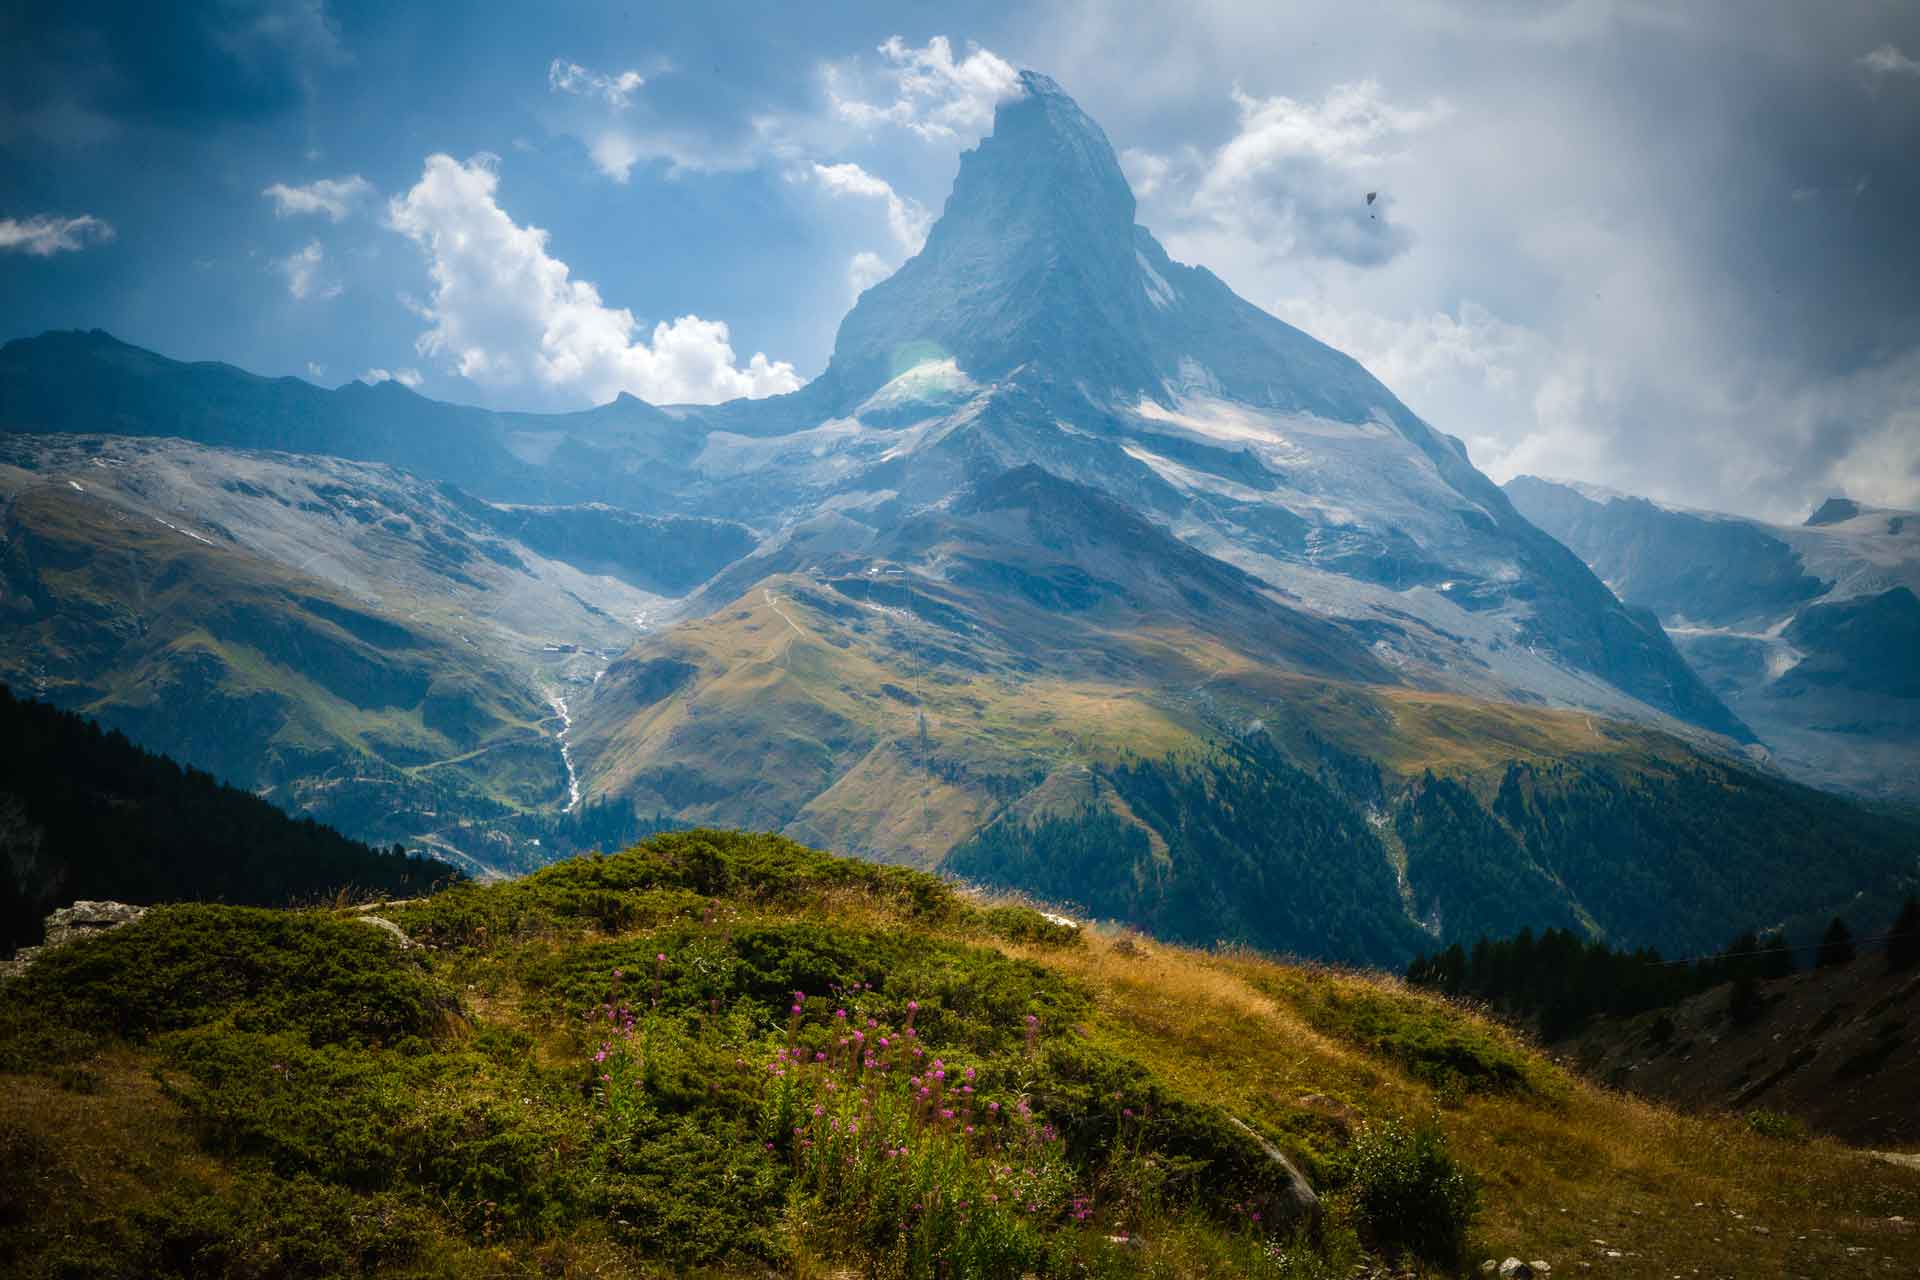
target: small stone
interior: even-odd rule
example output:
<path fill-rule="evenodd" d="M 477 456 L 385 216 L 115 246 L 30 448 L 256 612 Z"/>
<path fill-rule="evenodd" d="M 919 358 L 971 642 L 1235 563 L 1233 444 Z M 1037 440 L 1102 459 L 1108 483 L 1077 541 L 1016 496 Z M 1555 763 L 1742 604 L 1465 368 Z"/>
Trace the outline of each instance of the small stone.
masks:
<path fill-rule="evenodd" d="M 1535 1274 L 1533 1268 L 1526 1262 L 1516 1257 L 1509 1257 L 1500 1264 L 1498 1274 L 1501 1280 L 1532 1280 Z"/>

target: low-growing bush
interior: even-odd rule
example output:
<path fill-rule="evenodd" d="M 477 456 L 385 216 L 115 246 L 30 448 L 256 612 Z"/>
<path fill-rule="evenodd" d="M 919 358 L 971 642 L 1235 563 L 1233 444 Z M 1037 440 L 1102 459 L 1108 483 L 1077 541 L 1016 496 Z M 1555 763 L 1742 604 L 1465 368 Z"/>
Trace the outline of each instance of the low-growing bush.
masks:
<path fill-rule="evenodd" d="M 1417 1078 L 1451 1095 L 1482 1093 L 1528 1094 L 1549 1092 L 1550 1084 L 1535 1065 L 1496 1028 L 1465 1018 L 1433 997 L 1389 989 L 1332 976 L 1313 976 L 1298 987 L 1274 992 L 1292 1000 L 1313 1028 L 1400 1064 Z"/>
<path fill-rule="evenodd" d="M 1443 1267 L 1456 1267 L 1465 1259 L 1467 1234 L 1479 1206 L 1478 1181 L 1451 1156 L 1441 1131 L 1431 1124 L 1409 1127 L 1395 1120 L 1361 1127 L 1346 1155 L 1344 1169 L 1365 1237 L 1378 1247 L 1410 1253 Z"/>
<path fill-rule="evenodd" d="M 8 988 L 9 1031 L 47 1044 L 40 1052 L 62 1052 L 54 1027 L 141 1040 L 156 1034 L 229 1018 L 236 1027 L 258 1032 L 297 1031 L 311 1043 L 392 1044 L 406 1037 L 429 1037 L 443 1030 L 452 1000 L 379 929 L 318 913 L 202 905 L 157 907 L 136 923 L 49 951 Z M 15 1039 L 11 1053 L 30 1056 L 37 1051 Z"/>
<path fill-rule="evenodd" d="M 1799 1143 L 1807 1140 L 1807 1131 L 1805 1125 L 1795 1117 L 1777 1111 L 1756 1108 L 1745 1113 L 1745 1119 L 1750 1130 L 1759 1136 L 1778 1141 Z"/>

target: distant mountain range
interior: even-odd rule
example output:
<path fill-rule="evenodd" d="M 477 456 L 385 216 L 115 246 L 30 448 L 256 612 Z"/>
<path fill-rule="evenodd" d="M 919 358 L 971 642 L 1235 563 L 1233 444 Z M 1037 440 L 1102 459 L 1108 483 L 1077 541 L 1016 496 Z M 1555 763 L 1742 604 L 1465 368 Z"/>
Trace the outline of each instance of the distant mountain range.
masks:
<path fill-rule="evenodd" d="M 1825 503 L 1801 526 L 1777 525 L 1737 516 L 1679 509 L 1591 487 L 1524 476 L 1507 483 L 1506 491 L 1523 514 L 1575 550 L 1626 603 L 1654 611 L 1690 663 L 1764 740 L 1777 763 L 1797 776 L 1878 797 L 1920 803 L 1920 542 L 1920 513 L 1869 507 L 1838 497 Z"/>
<path fill-rule="evenodd" d="M 389 384 L 333 390 L 163 359 L 98 334 L 50 334 L 0 348 L 1 675 L 357 831 L 402 834 L 476 869 L 530 866 L 532 820 L 602 797 L 666 819 L 777 829 L 834 848 L 1033 889 L 1199 941 L 1227 938 L 1345 959 L 1403 960 L 1430 941 L 1551 923 L 1681 949 L 1914 871 L 1914 831 L 1755 767 L 1755 731 L 1683 658 L 1653 612 L 1626 602 L 1354 361 L 1244 302 L 1206 270 L 1174 263 L 1144 227 L 1106 137 L 1050 79 L 1030 73 L 961 171 L 923 252 L 857 301 L 824 374 L 787 397 L 653 408 L 628 397 L 576 415 L 502 414 L 438 404 Z"/>

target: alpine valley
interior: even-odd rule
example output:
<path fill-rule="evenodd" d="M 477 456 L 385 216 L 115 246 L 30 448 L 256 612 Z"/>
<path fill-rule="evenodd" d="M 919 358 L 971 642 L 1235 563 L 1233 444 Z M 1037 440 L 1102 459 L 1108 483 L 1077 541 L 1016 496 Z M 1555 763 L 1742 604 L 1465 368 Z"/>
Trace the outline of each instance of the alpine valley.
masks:
<path fill-rule="evenodd" d="M 1796 775 L 1892 802 L 1920 803 L 1920 517 L 1920 513 L 1869 507 L 1841 498 L 1830 499 L 1799 525 L 1787 526 L 1718 513 L 1679 509 L 1596 488 L 1521 476 L 1505 487 L 1523 514 L 1580 554 L 1626 602 L 1654 611 L 1689 662 L 1765 741 L 1777 761 Z"/>
<path fill-rule="evenodd" d="M 1707 659 L 1659 593 L 1629 587 L 1527 491 L 1504 492 L 1356 362 L 1243 301 L 1204 268 L 1174 262 L 1144 227 L 1107 137 L 1049 78 L 1030 72 L 960 171 L 922 252 L 858 298 L 824 373 L 794 394 L 708 406 L 651 406 L 630 397 L 564 416 L 494 412 L 429 401 L 394 383 L 329 390 L 214 364 L 181 364 L 97 333 L 53 332 L 0 351 L 0 679 L 363 839 L 407 842 L 477 872 L 525 870 L 584 843 L 676 823 L 736 826 L 1031 893 L 1189 942 L 1231 940 L 1333 959 L 1398 964 L 1438 941 L 1559 925 L 1622 945 L 1706 951 L 1740 928 L 1818 915 L 1912 880 L 1920 839 L 1905 821 L 1807 784 L 1852 780 L 1804 746 L 1813 730 L 1729 668 L 1767 655 Z M 1693 619 L 1717 627 L 1769 624 L 1793 607 L 1785 640 L 1813 653 L 1861 640 L 1858 610 L 1911 608 L 1884 590 L 1828 599 L 1812 564 L 1768 600 Z M 1856 686 L 1806 670 L 1821 699 Z"/>

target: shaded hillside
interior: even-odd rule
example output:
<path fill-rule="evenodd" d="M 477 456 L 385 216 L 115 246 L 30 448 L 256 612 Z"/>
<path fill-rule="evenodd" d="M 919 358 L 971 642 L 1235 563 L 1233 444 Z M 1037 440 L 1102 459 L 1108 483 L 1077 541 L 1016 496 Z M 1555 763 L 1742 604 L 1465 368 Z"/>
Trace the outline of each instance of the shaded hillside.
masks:
<path fill-rule="evenodd" d="M 99 433 L 181 438 L 216 446 L 321 454 L 401 465 L 433 477 L 475 485 L 496 479 L 514 468 L 493 413 L 429 400 L 391 380 L 374 385 L 354 381 L 332 391 L 293 377 L 267 378 L 215 361 L 184 363 L 126 344 L 99 330 L 53 332 L 0 345 L 0 430 L 19 432 Z"/>
<path fill-rule="evenodd" d="M 41 921 L 49 910 L 82 899 L 110 899 L 134 903 L 198 900 L 275 905 L 326 898 L 341 890 L 404 895 L 423 892 L 459 874 L 438 861 L 370 848 L 311 821 L 296 821 L 261 799 L 134 746 L 122 735 L 40 702 L 19 700 L 0 685 L 0 952 L 39 941 Z"/>
<path fill-rule="evenodd" d="M 315 572 L 247 545 L 231 527 L 142 510 L 139 483 L 103 466 L 59 474 L 0 465 L 0 674 L 16 687 L 99 719 L 146 746 L 363 836 L 383 841 L 431 832 L 443 807 L 481 817 L 554 802 L 566 795 L 561 759 L 545 722 L 552 713 L 525 660 L 476 644 L 443 602 L 453 592 L 488 595 L 486 578 L 512 550 L 455 541 L 429 528 L 401 559 L 409 568 L 389 572 L 384 600 L 345 590 Z M 288 519 L 330 547 L 335 564 L 352 556 L 352 533 L 386 516 L 360 492 L 309 473 L 301 490 L 247 499 L 273 508 L 303 500 L 321 508 Z M 409 595 L 404 571 L 443 583 L 433 597 Z"/>
<path fill-rule="evenodd" d="M 757 542 L 750 528 L 730 520 L 667 516 L 646 516 L 596 503 L 567 506 L 509 506 L 480 502 L 447 485 L 449 497 L 488 526 L 551 559 L 562 561 L 589 573 L 614 576 L 643 591 L 677 596 L 689 591 L 753 549 Z"/>
<path fill-rule="evenodd" d="M 1052 924 L 1026 906 L 977 903 L 925 874 L 833 858 L 771 837 L 700 831 L 657 837 L 616 857 L 577 859 L 512 883 L 464 886 L 384 910 L 421 948 L 329 912 L 179 906 L 47 955 L 0 1000 L 0 1263 L 20 1277 L 706 1275 L 722 1280 L 788 1270 L 898 1277 L 1251 1277 L 1257 1280 L 1460 1275 L 1486 1256 L 1548 1259 L 1556 1273 L 1651 1277 L 1723 1271 L 1731 1240 L 1752 1275 L 1911 1269 L 1919 1260 L 1920 1179 L 1826 1143 L 1784 1144 L 1727 1118 L 1680 1116 L 1579 1082 L 1501 1026 L 1384 978 L 1280 965 L 1245 952 L 1202 953 Z"/>
<path fill-rule="evenodd" d="M 941 865 L 962 878 L 1029 892 L 1188 943 L 1240 942 L 1276 951 L 1371 964 L 1402 965 L 1417 950 L 1545 924 L 1622 947 L 1695 954 L 1720 946 L 1733 926 L 1849 904 L 1865 890 L 1879 900 L 1909 884 L 1920 855 L 1920 829 L 1824 793 L 1700 755 L 1640 749 L 1511 762 L 1497 774 L 1429 770 L 1397 782 L 1366 758 L 1323 750 L 1324 765 L 1311 773 L 1288 761 L 1261 732 L 1196 754 L 1095 765 L 1090 800 L 1078 809 L 1003 818 L 954 850 Z"/>
<path fill-rule="evenodd" d="M 1920 1147 L 1920 1035 L 1920 971 L 1889 972 L 1883 955 L 1874 952 L 1849 964 L 1763 981 L 1744 992 L 1726 983 L 1689 997 L 1673 1007 L 1628 1018 L 1599 1020 L 1561 1046 L 1561 1051 L 1597 1080 L 1691 1109 L 1763 1110 L 1795 1117 L 1811 1129 L 1855 1143 L 1908 1150 Z"/>

